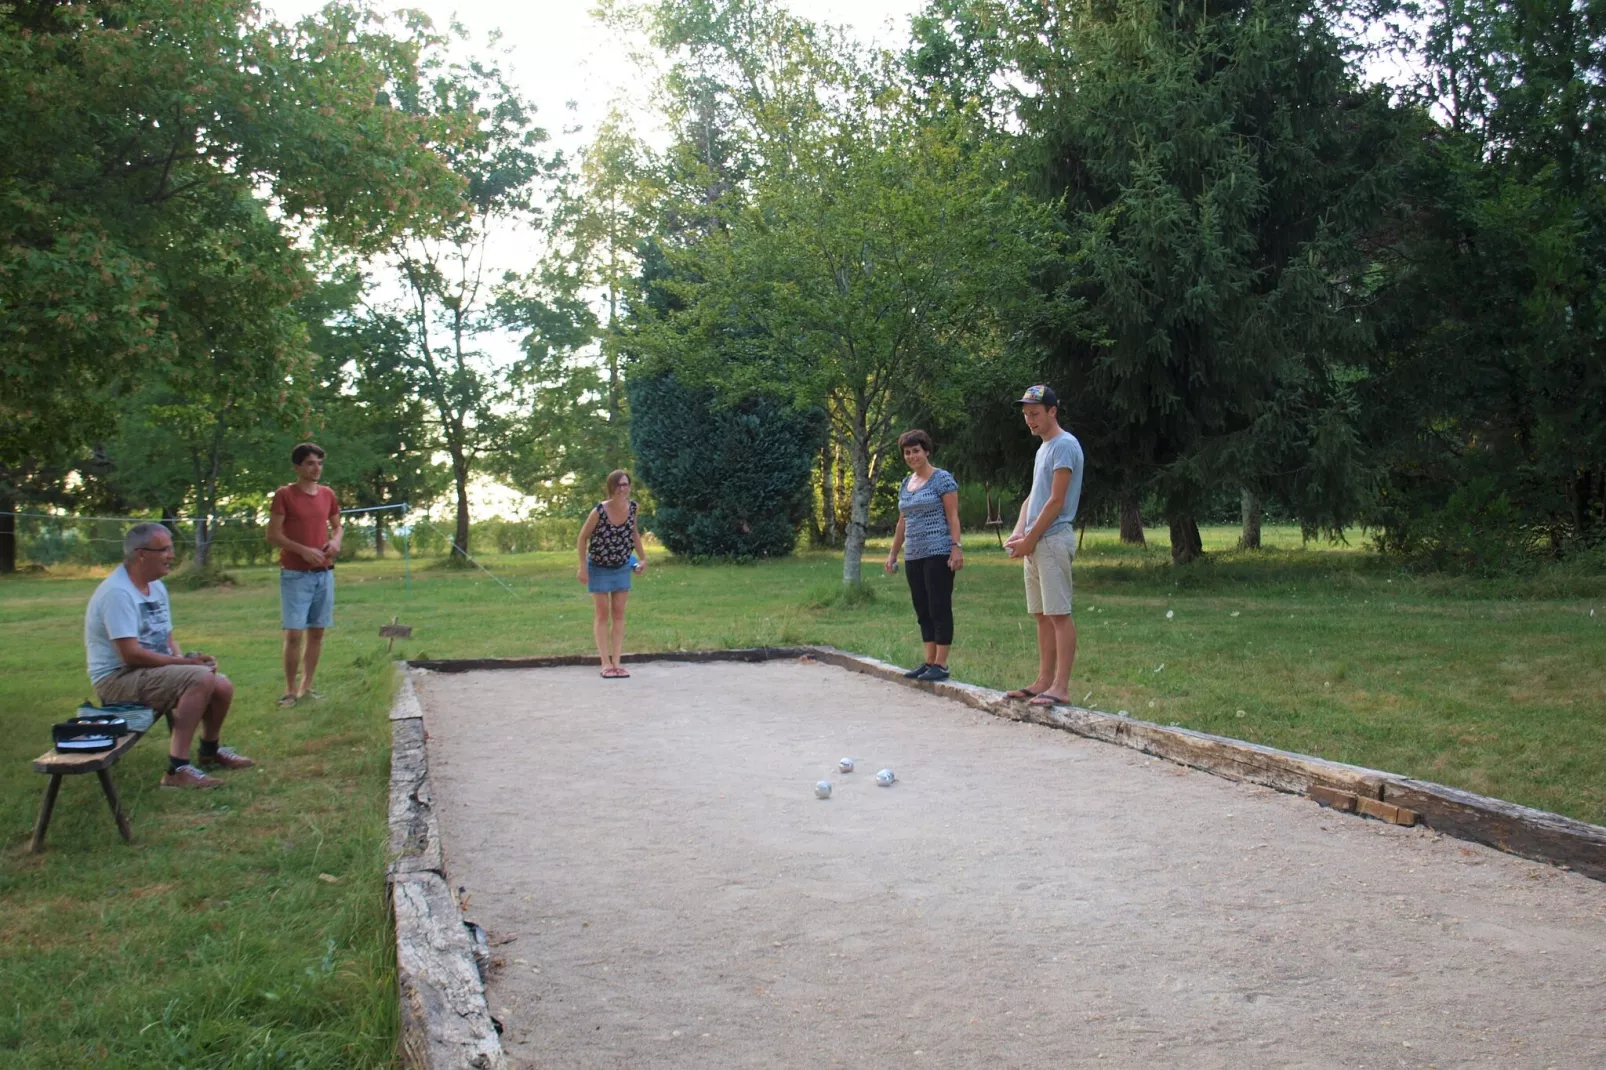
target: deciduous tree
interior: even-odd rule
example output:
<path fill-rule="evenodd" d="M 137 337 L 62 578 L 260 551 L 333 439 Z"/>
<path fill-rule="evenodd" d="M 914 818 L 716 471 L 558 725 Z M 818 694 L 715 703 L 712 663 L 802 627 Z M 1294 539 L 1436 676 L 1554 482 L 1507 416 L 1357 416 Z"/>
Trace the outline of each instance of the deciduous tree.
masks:
<path fill-rule="evenodd" d="M 858 584 L 872 494 L 901 428 L 900 416 L 915 407 L 957 407 L 966 364 L 1001 334 L 992 298 L 1021 285 L 1040 260 L 1054 253 L 1039 219 L 1016 197 L 999 155 L 967 139 L 954 124 L 933 121 L 911 96 L 892 57 L 853 49 L 838 33 L 806 24 L 763 2 L 718 5 L 666 3 L 659 8 L 658 41 L 671 55 L 683 139 L 710 110 L 729 115 L 742 143 L 738 180 L 723 188 L 694 180 L 666 185 L 697 194 L 672 214 L 706 220 L 690 237 L 665 248 L 671 270 L 662 283 L 678 306 L 643 328 L 640 345 L 656 360 L 693 381 L 718 383 L 734 398 L 775 390 L 828 411 L 833 435 L 849 455 L 853 479 L 844 555 L 843 583 Z M 694 143 L 680 156 L 701 162 Z"/>
<path fill-rule="evenodd" d="M 457 135 L 452 116 L 403 113 L 389 104 L 389 92 L 412 81 L 427 28 L 382 17 L 365 5 L 334 4 L 293 26 L 266 19 L 250 0 L 139 0 L 86 4 L 44 1 L 0 7 L 0 277 L 0 487 L 13 481 L 5 473 L 37 468 L 41 458 L 71 457 L 109 434 L 118 391 L 163 378 L 205 377 L 216 352 L 195 344 L 196 309 L 184 306 L 192 274 L 218 282 L 240 253 L 208 234 L 218 215 L 249 199 L 274 211 L 249 225 L 255 236 L 267 225 L 284 236 L 311 227 L 328 241 L 364 248 L 457 211 L 457 182 L 439 154 Z M 289 254 L 277 258 L 285 275 L 263 288 L 284 298 L 302 268 Z M 211 261 L 182 260 L 176 250 Z M 235 330 L 212 319 L 210 330 Z"/>
<path fill-rule="evenodd" d="M 503 375 L 477 343 L 500 323 L 493 307 L 495 278 L 487 275 L 486 254 L 493 233 L 535 225 L 539 217 L 537 185 L 562 159 L 543 150 L 548 133 L 536 124 L 534 109 L 507 80 L 495 56 L 458 56 L 446 51 L 427 62 L 426 76 L 399 101 L 407 113 L 434 117 L 467 130 L 466 139 L 447 156 L 460 193 L 457 216 L 442 231 L 412 231 L 394 243 L 390 253 L 408 295 L 401 311 L 414 337 L 409 369 L 415 389 L 432 407 L 436 430 L 448 456 L 457 500 L 453 558 L 461 561 L 469 553 L 470 525 L 469 485 L 485 454 L 501 439 L 505 414 L 497 407 L 504 391 Z"/>

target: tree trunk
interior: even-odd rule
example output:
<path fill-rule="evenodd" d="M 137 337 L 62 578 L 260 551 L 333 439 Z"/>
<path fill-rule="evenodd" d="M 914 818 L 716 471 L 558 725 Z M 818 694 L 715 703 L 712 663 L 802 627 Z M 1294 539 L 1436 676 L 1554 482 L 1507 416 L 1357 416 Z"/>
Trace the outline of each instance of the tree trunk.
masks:
<path fill-rule="evenodd" d="M 833 469 L 835 461 L 835 447 L 829 436 L 826 443 L 822 448 L 821 460 L 822 480 L 822 511 L 823 545 L 832 546 L 837 545 L 837 531 L 836 488 L 833 476 Z"/>
<path fill-rule="evenodd" d="M 194 557 L 190 567 L 198 571 L 205 570 L 208 566 L 210 558 L 210 551 L 215 535 L 209 512 L 197 518 L 195 524 L 194 547 Z"/>
<path fill-rule="evenodd" d="M 1240 549 L 1257 550 L 1262 549 L 1261 530 L 1262 510 L 1260 500 L 1249 488 L 1242 488 L 1241 495 L 1242 533 L 1239 543 Z"/>
<path fill-rule="evenodd" d="M 873 487 L 870 470 L 869 446 L 864 437 L 856 436 L 850 444 L 853 478 L 850 500 L 850 512 L 844 544 L 843 585 L 857 586 L 862 580 L 862 558 L 867 536 L 868 516 Z"/>
<path fill-rule="evenodd" d="M 375 528 L 374 541 L 376 557 L 382 559 L 385 555 L 385 534 L 383 512 L 374 512 Z"/>
<path fill-rule="evenodd" d="M 619 349 L 617 341 L 617 317 L 618 295 L 611 282 L 608 289 L 608 322 L 604 345 L 608 374 L 608 414 L 609 434 L 607 449 L 610 469 L 619 469 L 623 463 L 619 448 L 621 441 L 619 433 L 622 418 L 621 385 L 619 366 Z"/>
<path fill-rule="evenodd" d="M 1122 491 L 1120 502 L 1120 542 L 1126 544 L 1146 546 L 1139 496 L 1135 488 L 1129 488 Z"/>
<path fill-rule="evenodd" d="M 16 500 L 12 495 L 0 495 L 0 574 L 10 574 L 16 571 L 17 547 Z"/>
<path fill-rule="evenodd" d="M 847 529 L 851 513 L 851 489 L 849 481 L 849 468 L 844 465 L 845 452 L 839 447 L 832 452 L 835 458 L 835 479 L 834 488 L 836 497 L 834 510 L 836 521 L 834 546 L 837 540 L 845 541 Z"/>
<path fill-rule="evenodd" d="M 457 494 L 456 521 L 453 555 L 467 559 L 469 551 L 469 527 L 470 519 L 467 486 L 469 474 L 467 464 L 460 447 L 455 447 L 451 450 L 454 479 Z"/>
<path fill-rule="evenodd" d="M 1203 556 L 1202 540 L 1196 520 L 1190 515 L 1169 517 L 1171 555 L 1173 564 L 1185 564 L 1193 562 Z"/>
<path fill-rule="evenodd" d="M 227 427 L 227 412 L 233 406 L 229 402 L 216 418 L 210 452 L 203 472 L 198 458 L 192 452 L 192 461 L 196 470 L 196 498 L 197 514 L 194 539 L 195 554 L 191 566 L 194 570 L 203 571 L 209 567 L 210 551 L 216 534 L 213 522 L 217 500 L 222 460 L 222 447 Z"/>
<path fill-rule="evenodd" d="M 168 530 L 171 538 L 176 542 L 179 536 L 178 525 L 178 518 L 182 509 L 182 504 L 161 506 L 162 518 L 161 522 Z"/>

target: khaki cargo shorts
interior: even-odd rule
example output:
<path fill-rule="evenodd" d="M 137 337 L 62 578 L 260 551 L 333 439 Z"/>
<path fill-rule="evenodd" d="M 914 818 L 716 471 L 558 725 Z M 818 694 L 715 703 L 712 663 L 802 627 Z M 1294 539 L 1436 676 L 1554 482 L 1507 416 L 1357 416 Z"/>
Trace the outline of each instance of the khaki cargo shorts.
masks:
<path fill-rule="evenodd" d="M 1039 540 L 1032 554 L 1025 559 L 1024 570 L 1027 610 L 1029 614 L 1068 615 L 1072 613 L 1073 589 L 1072 572 L 1075 544 L 1075 532 L 1068 529 L 1046 535 Z"/>
<path fill-rule="evenodd" d="M 169 665 L 151 668 L 123 668 L 95 683 L 94 688 L 102 704 L 117 703 L 130 703 L 147 706 L 159 714 L 171 712 L 183 694 L 192 686 L 204 678 L 214 674 L 214 669 L 205 665 Z"/>

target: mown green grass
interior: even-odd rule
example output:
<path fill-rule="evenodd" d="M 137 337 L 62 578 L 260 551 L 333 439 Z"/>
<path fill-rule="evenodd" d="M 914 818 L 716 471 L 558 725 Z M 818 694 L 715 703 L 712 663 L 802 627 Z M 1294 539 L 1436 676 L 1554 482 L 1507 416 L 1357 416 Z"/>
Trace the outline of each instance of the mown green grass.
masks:
<path fill-rule="evenodd" d="M 216 653 L 239 689 L 226 740 L 264 763 L 213 794 L 159 791 L 165 733 L 144 742 L 115 770 L 138 840 L 122 845 L 91 777 L 66 781 L 45 855 L 26 853 L 43 780 L 26 767 L 48 744 L 48 727 L 89 694 L 81 646 L 82 610 L 96 577 L 22 577 L 0 583 L 0 742 L 13 774 L 0 781 L 5 856 L 0 889 L 0 1064 L 11 1066 L 359 1067 L 389 1065 L 395 1052 L 394 967 L 382 885 L 390 673 L 378 626 L 396 615 L 416 629 L 396 656 L 460 657 L 589 652 L 589 601 L 573 578 L 572 555 L 549 553 L 486 559 L 513 595 L 481 572 L 414 567 L 410 593 L 398 561 L 353 563 L 340 571 L 339 616 L 320 675 L 325 704 L 279 712 L 276 572 L 239 570 L 236 588 L 174 594 L 180 640 Z M 1173 570 L 1162 548 L 1121 548 L 1110 533 L 1090 532 L 1076 568 L 1080 647 L 1072 697 L 1092 706 L 1427 778 L 1598 822 L 1606 821 L 1606 577 L 1555 570 L 1509 582 L 1414 576 L 1360 549 L 1301 543 L 1296 531 L 1268 531 L 1273 548 L 1253 555 L 1230 552 L 1233 530 L 1207 530 L 1205 564 Z M 791 560 L 744 566 L 688 566 L 657 556 L 632 599 L 628 648 L 635 651 L 824 642 L 908 665 L 920 655 L 903 579 L 868 569 L 869 603 L 813 609 L 841 575 L 838 556 L 811 552 Z M 976 534 L 956 594 L 955 677 L 1000 688 L 1028 683 L 1036 666 L 1030 619 L 1024 616 L 1018 565 Z"/>

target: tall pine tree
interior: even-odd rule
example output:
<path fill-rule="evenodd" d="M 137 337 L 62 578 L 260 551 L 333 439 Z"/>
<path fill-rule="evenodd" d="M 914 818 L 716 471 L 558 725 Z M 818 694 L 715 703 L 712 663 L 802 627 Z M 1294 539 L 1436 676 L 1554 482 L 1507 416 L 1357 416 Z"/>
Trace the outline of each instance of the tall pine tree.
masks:
<path fill-rule="evenodd" d="M 1304 0 L 1236 0 L 1201 6 L 1174 0 L 1077 1 L 992 6 L 1009 43 L 1011 62 L 1035 89 L 1019 106 L 1043 196 L 1058 200 L 1078 254 L 1051 287 L 1085 303 L 1095 331 L 1051 338 L 1050 376 L 1069 403 L 1067 417 L 1126 498 L 1141 486 L 1157 491 L 1170 526 L 1173 560 L 1184 563 L 1201 553 L 1197 518 L 1208 500 L 1238 486 L 1283 502 L 1309 528 L 1342 526 L 1358 509 L 1366 473 L 1349 387 L 1367 340 L 1369 242 L 1385 216 L 1410 126 L 1379 91 L 1365 91 L 1319 6 Z"/>

